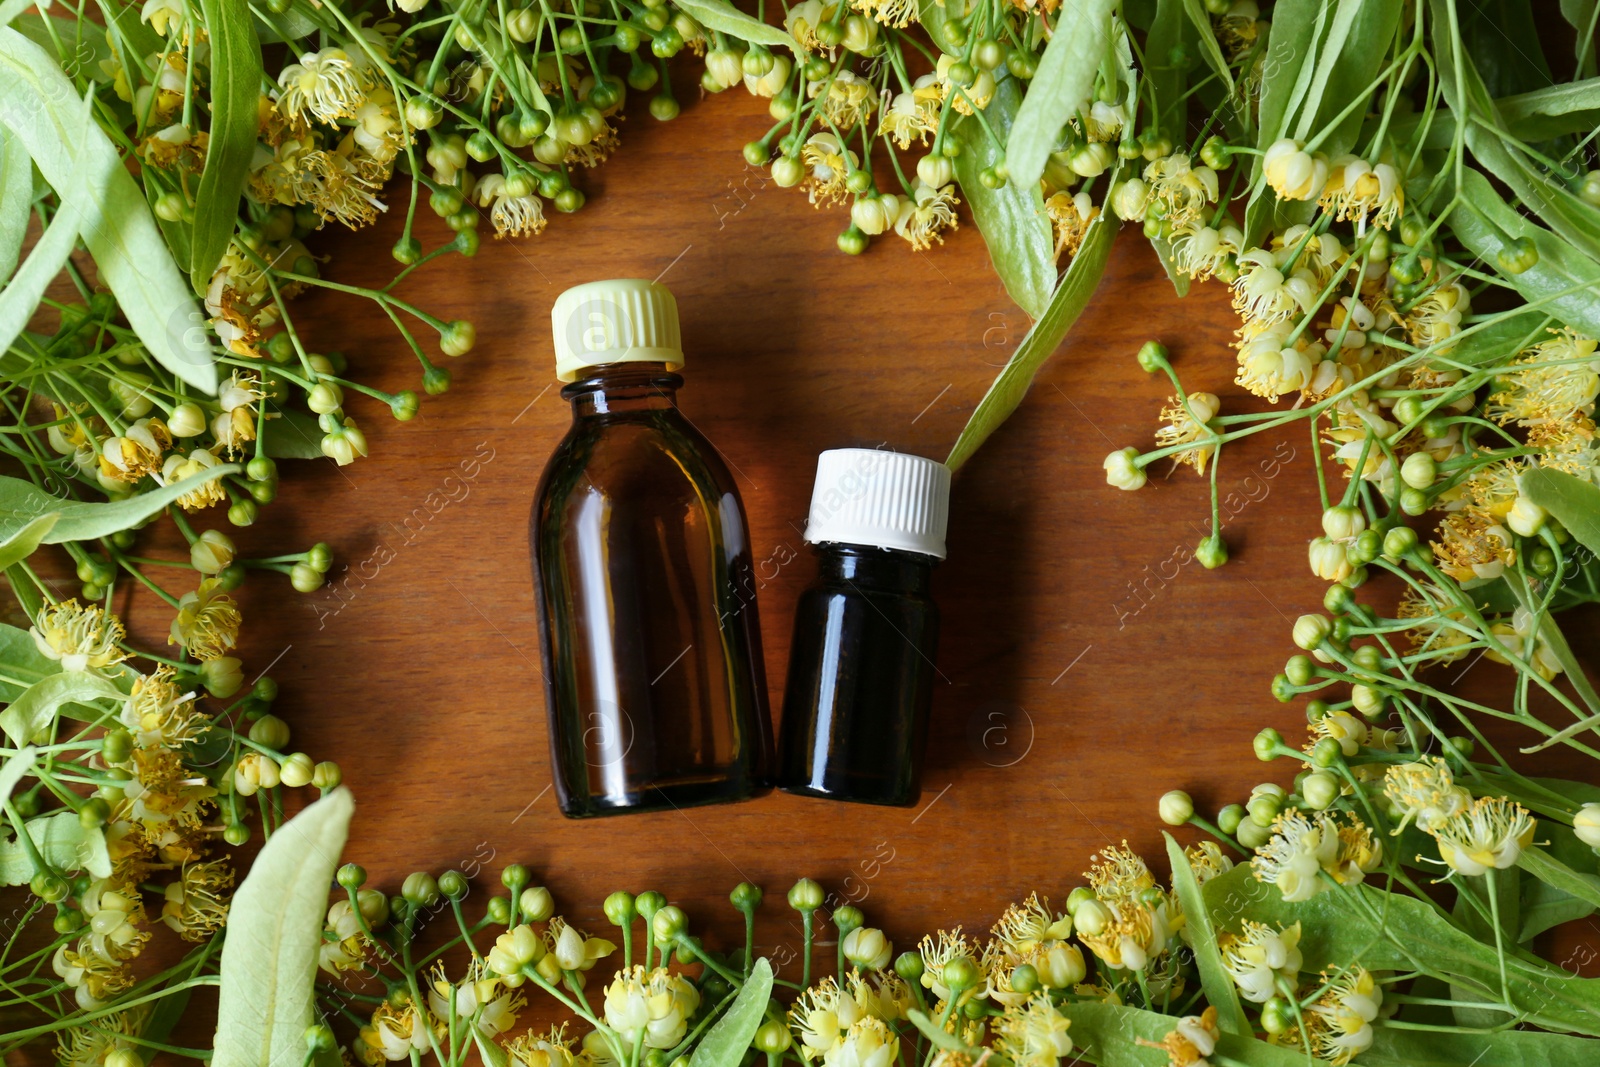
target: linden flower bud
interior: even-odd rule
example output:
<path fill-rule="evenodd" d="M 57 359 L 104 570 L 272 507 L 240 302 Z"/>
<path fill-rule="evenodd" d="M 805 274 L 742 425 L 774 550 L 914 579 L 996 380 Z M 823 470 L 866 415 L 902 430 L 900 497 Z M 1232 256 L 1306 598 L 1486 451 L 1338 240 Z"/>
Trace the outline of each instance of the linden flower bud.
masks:
<path fill-rule="evenodd" d="M 880 970 L 889 965 L 893 954 L 893 945 L 879 928 L 863 927 L 853 930 L 845 936 L 842 947 L 845 958 L 858 967 L 867 970 Z"/>
<path fill-rule="evenodd" d="M 1360 510 L 1352 506 L 1338 505 L 1329 508 L 1322 514 L 1322 527 L 1327 537 L 1336 540 L 1347 540 L 1360 534 L 1366 527 L 1366 521 Z"/>
<path fill-rule="evenodd" d="M 191 563 L 194 568 L 204 574 L 213 575 L 218 574 L 234 561 L 236 550 L 235 545 L 227 535 L 218 530 L 207 530 L 191 545 Z"/>
<path fill-rule="evenodd" d="M 312 387 L 307 396 L 307 405 L 310 410 L 320 415 L 332 412 L 340 409 L 343 401 L 343 395 L 341 387 L 334 383 L 326 382 L 319 382 Z"/>
<path fill-rule="evenodd" d="M 930 153 L 919 160 L 917 166 L 917 177 L 929 187 L 937 189 L 949 183 L 954 177 L 954 165 L 950 158 L 942 154 Z"/>
<path fill-rule="evenodd" d="M 490 970 L 502 976 L 519 975 L 525 966 L 538 963 L 547 953 L 543 941 L 529 925 L 523 923 L 499 936 L 485 959 Z"/>
<path fill-rule="evenodd" d="M 541 886 L 525 889 L 519 897 L 519 909 L 526 918 L 534 922 L 545 922 L 553 916 L 555 904 L 553 896 L 547 888 Z"/>
<path fill-rule="evenodd" d="M 730 87 L 742 81 L 744 77 L 743 64 L 744 52 L 725 48 L 718 48 L 708 51 L 705 57 L 705 68 L 722 88 Z"/>
<path fill-rule="evenodd" d="M 773 180 L 780 188 L 788 188 L 799 184 L 805 178 L 806 168 L 799 159 L 784 155 L 774 160 L 770 168 Z"/>
<path fill-rule="evenodd" d="M 1506 526 L 1520 536 L 1529 537 L 1535 536 L 1544 525 L 1547 518 L 1546 510 L 1520 494 L 1514 502 L 1506 518 Z"/>
<path fill-rule="evenodd" d="M 1054 989 L 1070 988 L 1084 981 L 1087 971 L 1083 953 L 1077 946 L 1062 942 L 1053 945 L 1035 965 L 1042 985 Z"/>
<path fill-rule="evenodd" d="M 854 225 L 864 233 L 873 236 L 880 235 L 893 225 L 899 213 L 900 199 L 891 194 L 882 194 L 874 196 L 858 198 L 851 207 L 851 218 Z"/>
<path fill-rule="evenodd" d="M 1159 817 L 1165 824 L 1175 826 L 1185 825 L 1193 818 L 1194 812 L 1193 800 L 1187 792 L 1180 790 L 1172 790 L 1160 797 L 1158 808 Z"/>
<path fill-rule="evenodd" d="M 1338 797 L 1340 793 L 1339 781 L 1334 775 L 1320 770 L 1306 776 L 1302 781 L 1300 790 L 1308 805 L 1315 810 L 1323 810 L 1330 806 Z"/>
<path fill-rule="evenodd" d="M 1574 816 L 1573 825 L 1576 836 L 1585 844 L 1593 848 L 1600 848 L 1600 803 L 1585 803 Z"/>
<path fill-rule="evenodd" d="M 280 766 L 280 779 L 283 785 L 293 788 L 299 788 L 310 784 L 313 779 L 315 768 L 314 762 L 308 754 L 301 752 L 290 755 Z"/>
<path fill-rule="evenodd" d="M 1111 913 L 1098 899 L 1086 899 L 1072 913 L 1074 927 L 1080 932 L 1092 937 L 1101 934 L 1111 921 Z"/>
<path fill-rule="evenodd" d="M 1304 614 L 1297 619 L 1293 629 L 1293 640 L 1297 647 L 1307 651 L 1314 651 L 1326 640 L 1333 628 L 1329 618 L 1319 614 Z"/>
<path fill-rule="evenodd" d="M 1401 467 L 1401 479 L 1409 487 L 1420 490 L 1426 489 L 1432 486 L 1437 476 L 1437 465 L 1433 456 L 1426 452 L 1416 452 L 1406 458 Z"/>
<path fill-rule="evenodd" d="M 1328 165 L 1326 161 L 1305 151 L 1300 142 L 1285 137 L 1268 147 L 1263 158 L 1263 169 L 1268 183 L 1280 198 L 1290 200 L 1311 200 L 1320 195 L 1327 181 Z"/>
<path fill-rule="evenodd" d="M 1342 581 L 1350 576 L 1353 571 L 1344 546 L 1325 537 L 1318 537 L 1311 541 L 1309 547 L 1309 560 L 1312 571 L 1320 578 L 1332 582 Z"/>
<path fill-rule="evenodd" d="M 1116 215 L 1126 221 L 1136 221 L 1143 218 L 1149 202 L 1149 186 L 1141 179 L 1136 177 L 1118 184 L 1111 194 L 1111 204 Z"/>
<path fill-rule="evenodd" d="M 235 694 L 244 684 L 241 661 L 235 656 L 222 656 L 202 662 L 198 667 L 202 683 L 208 693 L 220 699 L 225 699 Z"/>
<path fill-rule="evenodd" d="M 1139 456 L 1139 451 L 1131 446 L 1108 454 L 1103 463 L 1107 482 L 1111 486 L 1127 491 L 1137 490 L 1146 484 L 1147 476 L 1144 470 L 1136 462 Z"/>
<path fill-rule="evenodd" d="M 175 437 L 184 438 L 196 436 L 204 432 L 208 424 L 205 414 L 198 404 L 191 402 L 184 402 L 174 407 L 167 420 L 167 428 Z"/>

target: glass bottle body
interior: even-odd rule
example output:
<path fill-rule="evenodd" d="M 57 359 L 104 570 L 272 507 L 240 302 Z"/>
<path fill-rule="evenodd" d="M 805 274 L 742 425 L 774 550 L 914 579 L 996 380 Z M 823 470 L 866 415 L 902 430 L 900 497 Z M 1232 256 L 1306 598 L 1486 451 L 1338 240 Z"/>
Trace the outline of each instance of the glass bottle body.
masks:
<path fill-rule="evenodd" d="M 784 697 L 779 782 L 784 791 L 847 801 L 904 806 L 917 801 L 932 692 L 939 620 L 937 607 L 927 594 L 934 558 L 916 553 L 844 544 L 819 545 L 819 581 L 798 600 Z"/>
<path fill-rule="evenodd" d="M 660 809 L 744 799 L 769 788 L 771 738 L 747 525 L 737 486 L 718 453 L 677 410 L 675 392 L 682 379 L 660 364 L 626 363 L 590 368 L 589 376 L 562 389 L 573 406 L 574 422 L 545 469 L 530 519 L 530 547 L 537 593 L 555 788 L 564 814 L 581 816 Z"/>

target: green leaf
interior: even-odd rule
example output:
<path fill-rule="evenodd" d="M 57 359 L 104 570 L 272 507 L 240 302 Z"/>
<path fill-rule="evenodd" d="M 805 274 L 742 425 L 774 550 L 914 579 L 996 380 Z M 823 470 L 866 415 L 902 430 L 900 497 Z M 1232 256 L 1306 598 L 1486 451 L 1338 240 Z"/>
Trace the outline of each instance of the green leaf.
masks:
<path fill-rule="evenodd" d="M 13 565 L 5 569 L 6 579 L 24 613 L 30 618 L 36 618 L 43 605 L 43 598 L 36 585 L 20 565 Z M 8 687 L 6 683 L 0 681 L 0 694 L 4 693 Z M 7 699 L 1 695 L 0 699 Z"/>
<path fill-rule="evenodd" d="M 1305 62 L 1312 55 L 1315 39 L 1320 33 L 1327 8 L 1318 0 L 1280 0 L 1273 8 L 1259 98 L 1257 148 L 1261 151 L 1286 135 L 1293 109 L 1304 92 L 1302 77 L 1309 83 L 1311 69 Z M 1251 193 L 1247 204 L 1245 234 L 1250 245 L 1258 243 L 1271 223 L 1276 209 L 1276 200 L 1264 183 L 1260 153 L 1252 156 Z"/>
<path fill-rule="evenodd" d="M 1588 1038 L 1521 1030 L 1503 1030 L 1493 1034 L 1456 1032 L 1442 1029 L 1418 1031 L 1375 1025 L 1372 1047 L 1358 1057 L 1358 1062 L 1365 1067 L 1485 1067 L 1504 1064 L 1519 1067 L 1587 1067 L 1594 1062 L 1595 1044 Z"/>
<path fill-rule="evenodd" d="M 1228 94 L 1232 95 L 1235 90 L 1233 74 L 1222 52 L 1212 27 L 1209 14 L 1201 0 L 1182 0 L 1182 6 L 1190 24 L 1194 27 L 1202 56 L 1221 81 Z M 1182 129 L 1181 124 L 1172 128 Z"/>
<path fill-rule="evenodd" d="M 349 789 L 339 788 L 322 797 L 276 831 L 262 848 L 230 906 L 220 964 L 220 986 L 212 1067 L 281 1067 L 302 1062 L 305 1055 L 304 1031 L 315 1021 L 315 975 L 328 896 L 354 809 Z"/>
<path fill-rule="evenodd" d="M 1163 130 L 1177 130 L 1185 127 L 1185 93 L 1187 74 L 1183 65 L 1171 62 L 1169 56 L 1173 49 L 1180 47 L 1191 53 L 1198 43 L 1196 27 L 1192 19 L 1184 17 L 1184 0 L 1157 0 L 1154 19 L 1150 27 L 1144 49 L 1146 64 L 1143 72 L 1158 108 L 1154 117 L 1157 125 Z"/>
<path fill-rule="evenodd" d="M 8 284 L 0 292 L 0 351 L 6 351 L 27 326 L 50 284 L 60 273 L 76 245 L 84 222 L 85 176 L 82 172 L 73 172 L 63 187 L 56 189 L 62 205 Z M 77 106 L 79 124 L 87 128 L 94 128 L 88 100 Z"/>
<path fill-rule="evenodd" d="M 1020 107 L 1006 143 L 1006 153 L 1011 181 L 1025 187 L 1036 185 L 1068 119 L 1088 107 L 1095 77 L 1113 25 L 1113 0 L 1064 0 L 1052 37 L 1043 54 Z"/>
<path fill-rule="evenodd" d="M 1600 907 L 1600 878 L 1593 874 L 1580 873 L 1549 853 L 1535 847 L 1523 850 L 1518 859 L 1518 867 L 1554 888 L 1587 902 L 1592 906 Z"/>
<path fill-rule="evenodd" d="M 1053 231 L 1044 208 L 1040 184 L 1009 181 L 1000 189 L 989 189 L 979 179 L 980 172 L 1004 157 L 1002 145 L 995 143 L 975 116 L 962 116 L 952 132 L 964 149 L 955 160 L 955 173 L 989 252 L 990 259 L 1013 301 L 1033 319 L 1041 318 L 1048 306 L 1057 278 Z M 1003 144 L 1024 96 L 1020 80 L 1008 77 L 1002 80 L 983 116 Z"/>
<path fill-rule="evenodd" d="M 795 39 L 786 31 L 767 24 L 737 9 L 727 0 L 681 0 L 676 5 L 708 29 L 718 31 L 738 38 L 748 43 L 787 48 L 799 55 L 800 49 Z"/>
<path fill-rule="evenodd" d="M 73 183 L 74 172 L 80 173 L 84 189 L 81 230 L 102 281 L 110 288 L 133 330 L 158 362 L 187 383 L 210 394 L 216 391 L 217 376 L 210 344 L 185 344 L 184 337 L 198 307 L 164 242 L 144 198 L 114 145 L 96 123 L 82 124 L 77 120 L 79 103 L 73 85 L 50 55 L 16 31 L 0 26 L 0 122 L 20 136 L 44 178 L 60 193 Z"/>
<path fill-rule="evenodd" d="M 1509 207 L 1486 178 L 1478 170 L 1469 167 L 1464 169 L 1458 204 L 1448 217 L 1448 226 L 1474 255 L 1493 265 L 1501 252 L 1522 236 L 1532 241 L 1539 254 L 1539 261 L 1522 273 L 1503 277 L 1529 303 L 1588 336 L 1600 336 L 1600 306 L 1591 295 L 1600 289 L 1600 263 Z"/>
<path fill-rule="evenodd" d="M 238 464 L 220 464 L 174 483 L 154 488 L 123 500 L 99 503 L 65 500 L 53 496 L 31 483 L 17 478 L 0 477 L 0 537 L 9 538 L 41 516 L 54 513 L 59 519 L 41 538 L 42 544 L 56 544 L 104 537 L 136 525 L 165 508 L 179 497 L 209 482 L 241 470 Z"/>
<path fill-rule="evenodd" d="M 320 459 L 325 458 L 321 448 L 323 433 L 315 417 L 304 412 L 293 410 L 271 411 L 267 419 L 262 436 L 266 455 L 276 459 Z"/>
<path fill-rule="evenodd" d="M 9 756 L 0 768 L 0 805 L 9 799 L 18 783 L 33 772 L 35 750 L 30 746 L 25 746 Z"/>
<path fill-rule="evenodd" d="M 263 43 L 287 43 L 297 41 L 318 33 L 320 28 L 297 7 L 291 6 L 283 14 L 277 14 L 264 7 L 254 9 L 255 18 L 259 26 L 258 37 Z"/>
<path fill-rule="evenodd" d="M 50 513 L 40 516 L 7 537 L 0 545 L 0 568 L 7 568 L 31 555 L 59 519 L 59 513 Z"/>
<path fill-rule="evenodd" d="M 20 138 L 0 126 L 0 287 L 6 283 L 19 262 L 21 247 L 28 229 L 33 197 L 32 163 Z"/>
<path fill-rule="evenodd" d="M 1171 834 L 1163 831 L 1172 875 L 1172 884 L 1186 920 L 1181 936 L 1193 951 L 1206 1000 L 1217 1009 L 1219 1026 L 1225 1032 L 1249 1035 L 1253 1030 L 1240 1003 L 1233 980 L 1225 968 L 1214 927 L 1197 879 L 1186 855 Z"/>
<path fill-rule="evenodd" d="M 1578 31 L 1574 39 L 1575 57 L 1578 66 L 1576 73 L 1579 77 L 1594 74 L 1596 69 L 1596 58 L 1594 41 L 1597 25 L 1597 18 L 1600 14 L 1600 3 L 1595 0 L 1560 0 L 1559 7 L 1564 18 Z"/>
<path fill-rule="evenodd" d="M 1421 966 L 1476 994 L 1477 1001 L 1500 1001 L 1500 959 L 1494 946 L 1467 934 L 1438 911 L 1436 904 L 1408 894 L 1386 892 L 1366 884 L 1321 892 L 1304 902 L 1285 902 L 1276 887 L 1255 880 L 1251 867 L 1243 865 L 1204 884 L 1203 893 L 1217 925 L 1232 925 L 1246 919 L 1278 926 L 1301 922 L 1304 972 L 1341 968 L 1357 961 L 1371 971 L 1414 971 Z M 1509 951 L 1504 962 L 1509 1002 L 1529 1023 L 1546 1029 L 1600 1036 L 1600 979 L 1583 979 L 1544 961 Z"/>
<path fill-rule="evenodd" d="M 1518 481 L 1520 493 L 1558 520 L 1589 552 L 1600 554 L 1600 487 L 1563 471 L 1547 468 L 1535 468 L 1523 472 Z"/>
<path fill-rule="evenodd" d="M 760 1024 L 767 1007 L 773 983 L 773 973 L 767 960 L 761 957 L 755 963 L 734 1001 L 699 1042 L 690 1058 L 690 1067 L 738 1067 Z"/>
<path fill-rule="evenodd" d="M 1165 1051 L 1140 1045 L 1140 1041 L 1158 1043 L 1175 1030 L 1178 1021 L 1176 1017 L 1129 1006 L 1092 1001 L 1070 1002 L 1060 1005 L 1060 1013 L 1072 1021 L 1068 1032 L 1073 1041 L 1075 1054 L 1104 1067 L 1165 1067 L 1170 1061 Z M 1237 1063 L 1253 1067 L 1328 1067 L 1327 1061 L 1308 1057 L 1300 1047 L 1278 1047 L 1245 1035 L 1232 1034 L 1225 1031 L 1219 1037 L 1212 1063 Z"/>
<path fill-rule="evenodd" d="M 189 270 L 194 291 L 204 294 L 236 228 L 242 195 L 255 149 L 258 125 L 257 111 L 262 75 L 262 56 L 247 0 L 202 0 L 203 14 L 212 49 L 211 122 L 204 166 L 196 196 Z"/>
<path fill-rule="evenodd" d="M 68 809 L 33 818 L 24 822 L 28 835 L 42 858 L 55 869 L 66 872 L 85 871 L 97 878 L 109 877 L 112 869 L 103 829 L 83 827 L 76 812 Z M 13 886 L 27 883 L 35 874 L 32 860 L 20 839 L 0 841 L 0 885 Z"/>
<path fill-rule="evenodd" d="M 1104 272 L 1118 225 L 1107 210 L 1102 212 L 1089 227 L 1078 253 L 1074 256 L 1043 316 L 1036 321 L 991 385 L 964 427 L 946 462 L 952 470 L 959 468 L 1018 407 L 1041 366 L 1054 352 L 1090 299 Z"/>
<path fill-rule="evenodd" d="M 87 702 L 100 699 L 123 699 L 124 693 L 113 683 L 99 674 L 83 671 L 66 671 L 45 677 L 18 695 L 0 715 L 0 729 L 16 745 L 42 741 L 64 705 Z"/>

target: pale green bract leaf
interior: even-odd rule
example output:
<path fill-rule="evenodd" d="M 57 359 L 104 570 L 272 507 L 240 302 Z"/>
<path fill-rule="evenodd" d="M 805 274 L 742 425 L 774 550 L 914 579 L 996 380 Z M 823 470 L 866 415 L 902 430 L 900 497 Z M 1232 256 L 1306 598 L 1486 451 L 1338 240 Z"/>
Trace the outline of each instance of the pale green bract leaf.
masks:
<path fill-rule="evenodd" d="M 959 468 L 1018 407 L 1041 366 L 1055 351 L 1091 297 L 1104 272 L 1118 225 L 1109 212 L 1103 211 L 1089 226 L 1081 247 L 1072 260 L 1043 316 L 1032 326 L 968 420 L 946 462 L 952 470 Z"/>
<path fill-rule="evenodd" d="M 9 799 L 18 783 L 32 772 L 35 750 L 30 746 L 25 746 L 8 757 L 3 765 L 0 765 L 0 804 Z"/>
<path fill-rule="evenodd" d="M 1592 1039 L 1533 1031 L 1503 1030 L 1492 1034 L 1456 1032 L 1441 1028 L 1419 1031 L 1376 1025 L 1372 1045 L 1357 1061 L 1363 1067 L 1485 1067 L 1490 1064 L 1513 1064 L 1517 1067 L 1586 1067 L 1593 1063 L 1596 1050 Z"/>
<path fill-rule="evenodd" d="M 755 963 L 734 1001 L 701 1040 L 690 1057 L 689 1067 L 738 1067 L 760 1025 L 769 1001 L 773 980 L 772 968 L 765 958 L 760 958 Z"/>
<path fill-rule="evenodd" d="M 86 871 L 95 878 L 109 877 L 112 869 L 103 829 L 83 827 L 76 812 L 68 809 L 27 820 L 25 825 L 30 838 L 41 857 L 55 869 L 66 872 Z M 35 873 L 32 860 L 20 840 L 0 841 L 0 885 L 14 886 L 27 883 Z"/>
<path fill-rule="evenodd" d="M 1060 1013 L 1072 1021 L 1068 1034 L 1073 1040 L 1074 1050 L 1082 1059 L 1106 1067 L 1167 1067 L 1170 1061 L 1166 1051 L 1137 1042 L 1159 1043 L 1176 1029 L 1179 1021 L 1175 1016 L 1119 1004 L 1109 1004 L 1096 1001 L 1068 1002 L 1059 1006 Z M 1216 1042 L 1216 1055 L 1209 1062 L 1243 1064 L 1247 1067 L 1329 1067 L 1327 1061 L 1307 1056 L 1301 1048 L 1272 1045 L 1248 1035 L 1233 1034 L 1223 1031 Z"/>
<path fill-rule="evenodd" d="M 1023 184 L 1011 180 L 999 189 L 988 189 L 978 175 L 1003 156 L 1003 151 L 975 116 L 962 116 L 953 130 L 963 149 L 954 162 L 956 176 L 988 248 L 990 259 L 1008 294 L 1030 318 L 1039 319 L 1046 311 L 1057 279 L 1054 238 L 1038 183 Z M 1024 95 L 1019 80 L 1009 77 L 1002 80 L 984 113 L 984 121 L 1003 142 Z"/>
<path fill-rule="evenodd" d="M 1170 833 L 1163 832 L 1172 874 L 1172 883 L 1186 920 L 1181 934 L 1193 952 L 1204 992 L 1209 1003 L 1217 1009 L 1220 1029 L 1230 1033 L 1248 1034 L 1253 1031 L 1239 1000 L 1233 980 L 1225 968 L 1218 944 L 1217 933 L 1201 892 L 1201 886 L 1185 853 Z"/>
<path fill-rule="evenodd" d="M 262 75 L 261 51 L 247 0 L 201 0 L 212 51 L 211 119 L 204 166 L 196 196 L 189 269 L 194 290 L 203 294 L 228 247 L 237 223 L 240 201 L 256 146 L 258 123 L 257 111 Z"/>
<path fill-rule="evenodd" d="M 64 705 L 85 703 L 99 699 L 124 699 L 124 693 L 115 684 L 98 674 L 86 671 L 68 671 L 49 676 L 35 683 L 19 695 L 0 715 L 0 730 L 16 745 L 41 742 Z"/>
<path fill-rule="evenodd" d="M 299 410 L 272 411 L 266 420 L 262 436 L 262 445 L 267 456 L 277 459 L 325 459 L 321 446 L 322 432 L 315 416 Z"/>
<path fill-rule="evenodd" d="M 1537 848 L 1528 848 L 1519 855 L 1517 866 L 1545 883 L 1593 906 L 1600 907 L 1600 880 L 1595 875 L 1580 873 L 1547 852 Z"/>
<path fill-rule="evenodd" d="M 21 246 L 28 228 L 33 196 L 32 163 L 19 137 L 0 126 L 0 286 L 4 286 L 19 262 Z"/>
<path fill-rule="evenodd" d="M 59 519 L 59 513 L 52 512 L 38 517 L 0 542 L 0 569 L 7 568 L 31 555 Z"/>
<path fill-rule="evenodd" d="M 1600 306 L 1591 295 L 1600 289 L 1600 264 L 1549 231 L 1526 218 L 1505 203 L 1485 177 L 1470 166 L 1464 170 L 1460 202 L 1447 219 L 1449 227 L 1472 253 L 1490 264 L 1519 237 L 1528 237 L 1540 255 L 1533 267 L 1504 279 L 1530 304 L 1588 336 L 1600 336 Z"/>
<path fill-rule="evenodd" d="M 1045 164 L 1070 116 L 1089 107 L 1091 93 L 1112 25 L 1113 0 L 1065 0 L 1052 36 L 1041 58 L 1007 140 L 1006 155 L 1011 181 L 1025 187 L 1036 185 L 1043 174 Z"/>
<path fill-rule="evenodd" d="M 5 352 L 27 326 L 51 283 L 62 270 L 77 243 L 83 222 L 83 207 L 86 198 L 85 173 L 75 170 L 68 177 L 65 185 L 56 189 L 62 205 L 19 269 L 0 293 L 0 352 Z M 94 126 L 89 98 L 77 106 L 77 125 L 86 130 Z M 11 135 L 14 148 L 27 149 L 13 130 Z M 79 151 L 87 137 L 80 137 Z"/>
<path fill-rule="evenodd" d="M 40 652 L 30 630 L 0 623 L 0 673 L 17 681 L 0 680 L 0 702 L 10 703 L 34 683 L 61 672 L 61 664 Z M 38 612 L 30 608 L 25 608 L 31 617 Z"/>
<path fill-rule="evenodd" d="M 341 787 L 324 796 L 274 832 L 262 848 L 230 906 L 220 964 L 220 986 L 212 1067 L 278 1067 L 301 1063 L 305 1056 L 305 1030 L 316 1020 L 314 984 L 329 891 L 347 835 L 354 805 L 350 791 Z"/>
<path fill-rule="evenodd" d="M 0 26 L 0 122 L 19 135 L 45 180 L 60 193 L 72 183 L 74 172 L 80 172 L 85 191 L 80 229 L 103 282 L 107 284 L 140 340 L 159 363 L 189 384 L 210 394 L 216 391 L 217 376 L 210 344 L 189 340 L 191 322 L 201 321 L 201 312 L 172 258 L 142 194 L 110 139 L 92 122 L 84 130 L 76 120 L 78 100 L 72 84 L 51 56 L 15 30 Z M 80 136 L 86 138 L 82 149 L 76 147 Z"/>
<path fill-rule="evenodd" d="M 1600 487 L 1563 471 L 1546 468 L 1537 468 L 1523 472 L 1519 479 L 1519 490 L 1532 502 L 1551 514 L 1592 553 L 1600 554 Z"/>
<path fill-rule="evenodd" d="M 241 470 L 238 464 L 219 464 L 182 480 L 141 493 L 123 500 L 97 503 L 65 500 L 51 495 L 30 482 L 8 477 L 0 477 L 0 537 L 8 538 L 41 516 L 54 513 L 59 519 L 41 538 L 42 544 L 56 544 L 104 537 L 136 525 L 166 507 L 181 496 L 209 482 Z"/>
<path fill-rule="evenodd" d="M 801 50 L 797 41 L 787 32 L 760 21 L 740 11 L 726 0 L 683 0 L 676 5 L 690 15 L 704 27 L 736 37 L 751 44 L 759 44 L 771 47 L 786 47 L 798 55 Z"/>
<path fill-rule="evenodd" d="M 1232 94 L 1235 90 L 1233 75 L 1222 52 L 1212 27 L 1209 13 L 1201 0 L 1182 0 L 1184 11 L 1195 30 L 1202 55 L 1215 74 L 1220 78 L 1228 94 Z"/>

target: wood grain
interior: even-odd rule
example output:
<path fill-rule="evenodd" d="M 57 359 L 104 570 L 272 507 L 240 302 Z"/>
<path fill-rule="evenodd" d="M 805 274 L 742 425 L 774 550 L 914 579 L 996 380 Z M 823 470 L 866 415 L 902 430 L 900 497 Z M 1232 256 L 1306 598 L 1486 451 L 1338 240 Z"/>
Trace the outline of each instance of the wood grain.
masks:
<path fill-rule="evenodd" d="M 745 168 L 737 147 L 765 127 L 759 103 L 732 93 L 688 106 L 679 122 L 657 124 L 635 100 L 615 159 L 587 178 L 590 206 L 525 242 L 485 241 L 476 259 L 446 258 L 418 272 L 400 291 L 437 315 L 475 321 L 478 347 L 450 365 L 456 385 L 403 426 L 375 402 L 351 402 L 372 443 L 372 457 L 343 470 L 319 461 L 288 469 L 269 522 L 234 534 L 251 554 L 267 555 L 329 540 L 345 570 L 322 592 L 298 597 L 269 575 L 244 587 L 249 666 L 277 677 L 296 748 L 339 761 L 359 803 L 349 854 L 392 892 L 409 870 L 478 864 L 480 885 L 495 886 L 505 862 L 528 863 L 579 925 L 601 928 L 600 899 L 612 889 L 662 889 L 723 943 L 737 930 L 724 894 L 741 879 L 765 886 L 771 900 L 760 938 L 769 953 L 798 944 L 778 898 L 803 873 L 860 906 L 901 943 L 940 926 L 987 927 L 1006 902 L 1035 888 L 1061 901 L 1097 848 L 1124 840 L 1158 858 L 1157 797 L 1186 786 L 1208 812 L 1294 770 L 1253 760 L 1249 740 L 1265 724 L 1298 737 L 1303 709 L 1275 703 L 1267 687 L 1289 653 L 1291 619 L 1320 607 L 1323 590 L 1304 558 L 1319 512 L 1306 428 L 1229 447 L 1220 469 L 1233 563 L 1213 574 L 1186 559 L 1205 529 L 1206 492 L 1190 470 L 1158 470 L 1146 490 L 1122 494 L 1105 486 L 1100 461 L 1115 446 L 1148 445 L 1168 386 L 1140 372 L 1132 356 L 1148 338 L 1167 342 L 1189 387 L 1216 391 L 1230 410 L 1256 403 L 1231 384 L 1233 316 L 1219 284 L 1179 301 L 1138 233 L 1123 233 L 1100 291 L 1015 416 L 956 478 L 948 555 L 935 580 L 945 621 L 922 807 L 883 811 L 775 794 L 743 805 L 583 822 L 563 820 L 552 797 L 525 527 L 536 479 L 570 418 L 553 382 L 548 310 L 562 288 L 606 276 L 662 277 L 678 298 L 688 356 L 682 410 L 721 448 L 739 477 L 758 558 L 795 556 L 759 593 L 769 681 L 779 700 L 793 604 L 814 571 L 801 537 L 816 452 L 827 447 L 876 444 L 942 458 L 1028 322 L 1004 295 L 971 222 L 927 255 L 888 237 L 857 259 L 833 250 L 843 211 L 821 212 Z M 313 349 L 345 352 L 355 377 L 387 389 L 418 388 L 419 369 L 380 313 L 347 296 L 314 292 L 292 308 Z M 382 285 L 404 203 L 398 192 L 388 217 L 370 232 L 318 236 L 329 278 Z M 169 618 L 163 605 L 138 597 L 128 609 L 140 631 L 159 635 Z M 1510 671 L 1481 662 L 1466 681 L 1509 701 Z M 422 235 L 430 248 L 449 234 L 428 215 Z M 1582 654 L 1593 660 L 1595 637 L 1575 627 Z"/>

